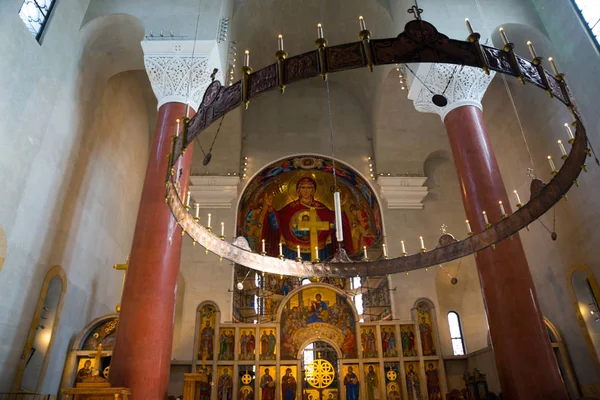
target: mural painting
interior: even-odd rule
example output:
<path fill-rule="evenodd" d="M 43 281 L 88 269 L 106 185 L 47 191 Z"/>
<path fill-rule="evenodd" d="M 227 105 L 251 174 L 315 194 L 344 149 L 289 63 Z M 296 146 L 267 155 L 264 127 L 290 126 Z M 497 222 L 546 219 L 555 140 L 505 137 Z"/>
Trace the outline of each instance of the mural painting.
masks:
<path fill-rule="evenodd" d="M 102 350 L 107 351 L 112 350 L 116 336 L 116 331 L 118 324 L 118 318 L 111 318 L 102 323 L 95 328 L 93 330 L 86 338 L 81 350 L 96 350 L 99 344 L 102 344 Z"/>
<path fill-rule="evenodd" d="M 428 396 L 428 400 L 442 400 L 441 393 L 440 378 L 440 374 L 438 368 L 438 361 L 425 361 L 426 371 L 425 369 L 427 390 Z"/>
<path fill-rule="evenodd" d="M 197 366 L 197 373 L 203 376 L 198 380 L 199 400 L 210 400 L 211 394 L 211 389 L 213 385 L 212 376 L 212 367 L 204 366 Z"/>
<path fill-rule="evenodd" d="M 360 383 L 358 374 L 359 372 L 359 367 L 357 363 L 352 365 L 344 365 L 342 371 L 343 378 L 343 382 L 345 389 L 346 396 L 345 400 L 358 400 L 359 396 L 360 388 Z"/>
<path fill-rule="evenodd" d="M 217 371 L 219 378 L 217 384 L 217 400 L 232 400 L 233 383 L 232 372 L 232 367 L 228 366 L 226 367 L 218 367 Z"/>
<path fill-rule="evenodd" d="M 415 338 L 416 338 L 413 325 L 401 325 L 400 329 L 401 333 L 401 339 L 403 355 L 405 357 L 416 357 L 417 355 L 416 343 Z"/>
<path fill-rule="evenodd" d="M 386 387 L 385 387 L 387 399 L 390 400 L 401 400 L 401 393 L 402 389 L 400 378 L 400 364 L 396 362 L 384 362 L 385 377 Z"/>
<path fill-rule="evenodd" d="M 216 317 L 216 308 L 212 305 L 209 304 L 204 306 L 200 310 L 200 329 L 198 355 L 198 359 L 205 361 L 206 360 L 212 360 L 214 352 L 214 341 Z"/>
<path fill-rule="evenodd" d="M 393 326 L 389 326 L 381 325 L 381 341 L 382 347 L 383 357 L 396 357 L 398 354 L 397 349 L 396 332 L 396 328 Z"/>
<path fill-rule="evenodd" d="M 344 358 L 356 358 L 355 317 L 346 297 L 331 289 L 323 287 L 307 287 L 291 297 L 284 306 L 281 316 L 281 359 L 296 359 L 300 346 L 310 339 L 319 336 L 333 341 L 341 350 Z"/>
<path fill-rule="evenodd" d="M 360 331 L 361 336 L 362 352 L 363 358 L 378 358 L 377 350 L 376 329 L 374 326 L 361 326 Z"/>
<path fill-rule="evenodd" d="M 432 356 L 436 355 L 436 351 L 434 339 L 434 333 L 432 327 L 431 306 L 426 302 L 422 301 L 417 304 L 417 312 L 418 324 L 421 340 L 422 347 L 424 356 Z"/>
<path fill-rule="evenodd" d="M 367 400 L 374 400 L 379 399 L 380 395 L 379 380 L 379 364 L 372 363 L 374 364 L 364 364 L 364 371 L 365 391 Z"/>
<path fill-rule="evenodd" d="M 254 352 L 256 344 L 255 329 L 240 329 L 239 348 L 239 360 L 254 360 L 255 358 Z"/>
<path fill-rule="evenodd" d="M 219 360 L 234 360 L 234 353 L 235 335 L 233 329 L 221 329 L 219 336 Z"/>
<path fill-rule="evenodd" d="M 407 388 L 408 398 L 410 400 L 422 400 L 421 391 L 421 383 L 419 378 L 419 374 L 420 368 L 418 362 L 405 362 L 405 379 Z"/>
<path fill-rule="evenodd" d="M 281 386 L 281 400 L 296 400 L 297 392 L 297 366 L 280 366 Z"/>
<path fill-rule="evenodd" d="M 268 367 L 261 366 L 259 369 L 259 400 L 275 400 L 276 392 L 276 370 L 274 366 L 266 366 Z"/>
<path fill-rule="evenodd" d="M 255 367 L 254 365 L 240 365 L 239 367 L 238 400 L 254 400 Z"/>
<path fill-rule="evenodd" d="M 265 329 L 260 329 L 260 360 L 276 360 L 276 343 L 275 328 L 267 328 Z"/>
<path fill-rule="evenodd" d="M 341 192 L 342 214 L 342 227 L 335 227 L 333 165 L 330 159 L 317 156 L 297 156 L 273 163 L 264 169 L 250 182 L 241 198 L 237 224 L 239 234 L 247 239 L 251 249 L 256 252 L 261 252 L 263 240 L 267 255 L 276 257 L 280 254 L 289 259 L 296 259 L 299 253 L 302 259 L 310 261 L 316 258 L 324 260 L 332 256 L 338 247 L 335 230 L 342 229 L 344 238 L 341 244 L 349 255 L 360 258 L 364 245 L 368 248 L 381 246 L 382 229 L 380 207 L 368 183 L 354 171 L 342 163 L 336 162 L 336 175 L 337 189 Z"/>

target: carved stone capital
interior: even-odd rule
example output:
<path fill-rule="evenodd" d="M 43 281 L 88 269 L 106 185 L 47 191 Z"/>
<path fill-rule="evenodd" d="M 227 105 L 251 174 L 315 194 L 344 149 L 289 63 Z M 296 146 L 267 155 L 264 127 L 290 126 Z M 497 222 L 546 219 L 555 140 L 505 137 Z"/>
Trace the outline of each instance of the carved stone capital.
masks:
<path fill-rule="evenodd" d="M 381 196 L 386 199 L 388 209 L 423 209 L 422 202 L 428 192 L 428 188 L 423 186 L 427 178 L 425 177 L 392 177 L 382 176 L 377 178 L 377 182 L 381 188 Z"/>
<path fill-rule="evenodd" d="M 231 202 L 238 196 L 238 185 L 240 181 L 239 176 L 204 176 L 191 176 L 189 188 L 193 201 L 199 203 L 201 208 L 222 208 L 227 209 L 231 208 Z"/>
<path fill-rule="evenodd" d="M 449 112 L 461 106 L 472 105 L 482 109 L 481 101 L 490 83 L 495 75 L 493 71 L 488 76 L 481 68 L 435 63 L 420 64 L 416 72 L 417 77 L 410 74 L 412 80 L 408 98 L 412 100 L 417 111 L 427 113 L 437 113 L 443 121 Z M 435 105 L 432 100 L 434 94 L 443 95 L 447 100 L 447 105 L 442 107 Z"/>
<path fill-rule="evenodd" d="M 197 41 L 189 40 L 184 41 L 178 40 L 145 40 L 141 43 L 144 54 L 145 67 L 155 95 L 158 100 L 158 106 L 171 102 L 189 103 L 193 109 L 197 110 L 205 91 L 211 80 L 210 76 L 215 67 L 219 70 L 215 79 L 223 80 L 220 57 L 216 41 L 212 40 Z"/>

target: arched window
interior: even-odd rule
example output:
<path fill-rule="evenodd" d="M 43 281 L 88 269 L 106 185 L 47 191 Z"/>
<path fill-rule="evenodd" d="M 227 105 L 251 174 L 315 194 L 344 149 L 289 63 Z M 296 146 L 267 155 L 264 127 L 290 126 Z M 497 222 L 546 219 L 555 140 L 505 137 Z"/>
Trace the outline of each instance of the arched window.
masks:
<path fill-rule="evenodd" d="M 450 332 L 452 346 L 454 355 L 465 355 L 466 352 L 464 344 L 461 324 L 459 314 L 451 310 L 448 314 L 448 320 Z"/>
<path fill-rule="evenodd" d="M 600 47 L 600 2 L 597 0 L 572 0 L 577 11 L 592 37 L 596 45 Z"/>
<path fill-rule="evenodd" d="M 45 27 L 55 4 L 55 0 L 24 0 L 19 12 L 19 16 L 39 43 Z"/>

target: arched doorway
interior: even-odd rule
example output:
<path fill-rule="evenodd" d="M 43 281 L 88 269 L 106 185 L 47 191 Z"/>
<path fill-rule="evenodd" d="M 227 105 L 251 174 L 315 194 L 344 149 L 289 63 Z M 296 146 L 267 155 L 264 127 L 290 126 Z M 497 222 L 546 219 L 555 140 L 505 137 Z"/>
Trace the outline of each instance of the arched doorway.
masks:
<path fill-rule="evenodd" d="M 302 396 L 303 400 L 339 400 L 340 382 L 340 369 L 339 360 L 341 352 L 329 343 L 321 340 L 317 340 L 306 345 L 302 351 L 301 356 L 302 388 Z"/>

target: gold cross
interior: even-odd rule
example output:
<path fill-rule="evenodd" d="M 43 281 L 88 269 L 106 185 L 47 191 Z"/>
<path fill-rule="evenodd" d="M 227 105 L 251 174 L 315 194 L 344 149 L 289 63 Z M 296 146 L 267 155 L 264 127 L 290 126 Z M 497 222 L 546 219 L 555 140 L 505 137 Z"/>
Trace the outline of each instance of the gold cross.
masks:
<path fill-rule="evenodd" d="M 89 355 L 94 355 L 94 360 L 96 372 L 92 374 L 99 375 L 100 373 L 100 364 L 102 356 L 109 355 L 109 353 L 103 353 L 102 350 L 103 346 L 100 342 L 98 345 L 96 353 L 91 354 Z"/>
<path fill-rule="evenodd" d="M 310 207 L 308 215 L 308 221 L 304 220 L 299 221 L 298 226 L 299 231 L 309 231 L 310 235 L 310 252 L 313 262 L 316 258 L 314 252 L 315 247 L 318 247 L 318 235 L 319 231 L 324 231 L 330 229 L 330 223 L 327 221 L 318 221 L 317 213 L 315 207 Z M 303 217 L 307 215 L 304 213 L 300 215 Z"/>
<path fill-rule="evenodd" d="M 117 264 L 113 265 L 113 269 L 120 271 L 124 271 L 124 273 L 122 287 L 120 299 L 121 301 L 122 299 L 127 272 L 130 259 L 130 255 L 128 255 L 127 260 L 125 264 Z M 116 313 L 120 313 L 121 306 L 120 301 L 119 302 L 116 307 Z"/>

